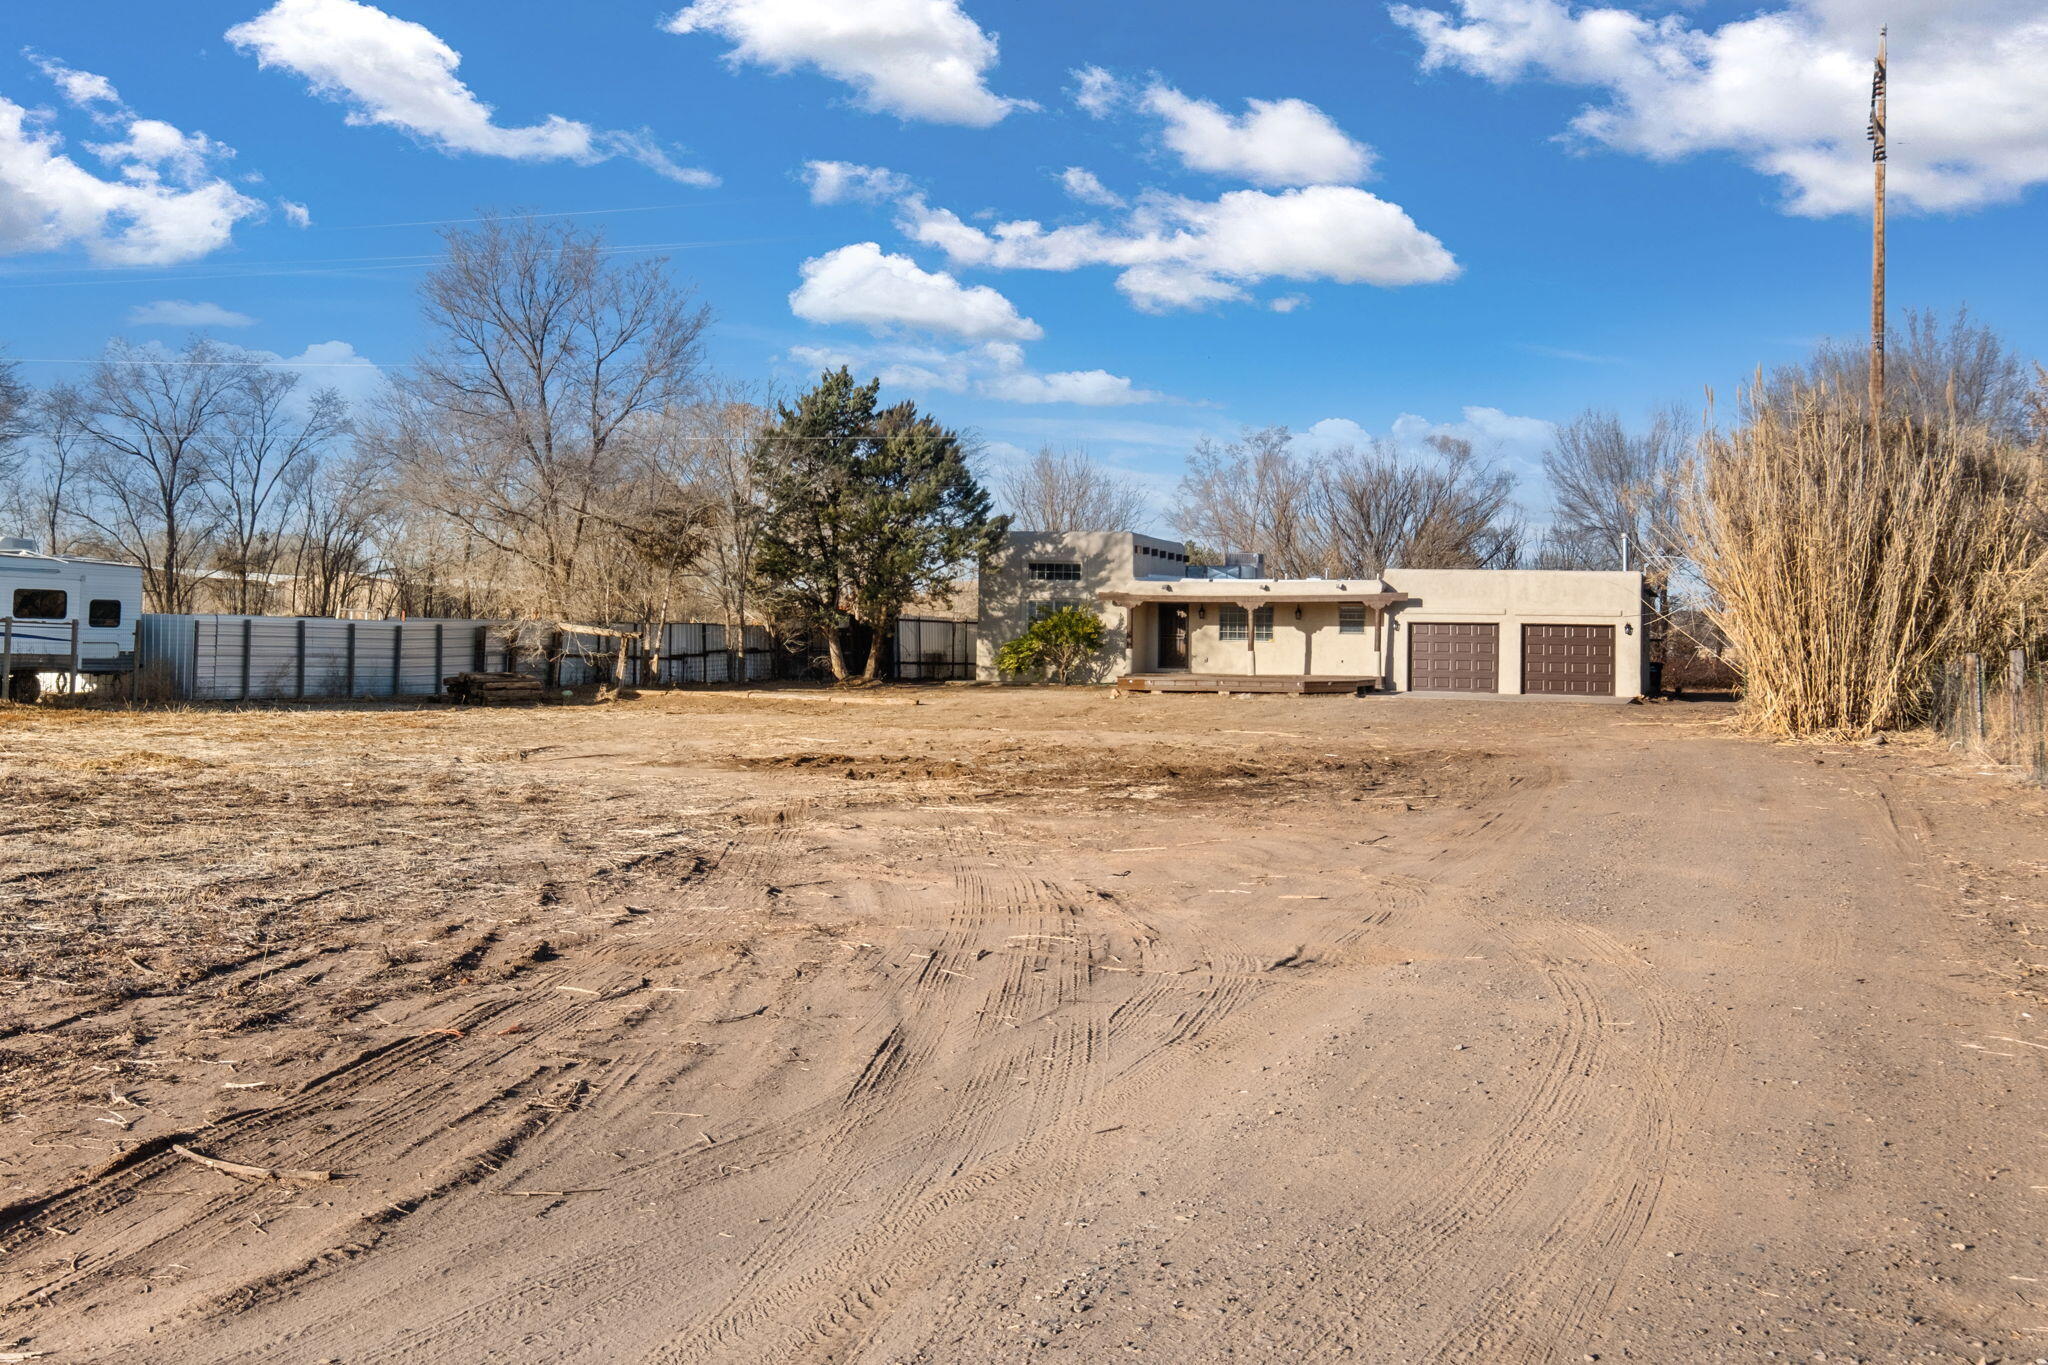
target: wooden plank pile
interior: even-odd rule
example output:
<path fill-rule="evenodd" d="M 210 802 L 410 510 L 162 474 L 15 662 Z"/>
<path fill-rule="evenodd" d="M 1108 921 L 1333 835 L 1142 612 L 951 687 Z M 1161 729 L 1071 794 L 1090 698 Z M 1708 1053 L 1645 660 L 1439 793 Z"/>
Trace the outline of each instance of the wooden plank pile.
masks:
<path fill-rule="evenodd" d="M 449 699 L 466 704 L 498 705 L 535 704 L 545 699 L 546 692 L 541 679 L 522 673 L 494 672 L 466 672 L 444 678 L 444 687 Z"/>

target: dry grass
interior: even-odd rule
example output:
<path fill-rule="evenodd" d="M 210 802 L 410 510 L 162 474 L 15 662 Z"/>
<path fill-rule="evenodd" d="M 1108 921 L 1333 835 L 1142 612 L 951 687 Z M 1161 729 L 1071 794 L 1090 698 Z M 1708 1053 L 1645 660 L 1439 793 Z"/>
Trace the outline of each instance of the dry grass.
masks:
<path fill-rule="evenodd" d="M 1691 516 L 1694 554 L 1745 671 L 1744 719 L 1756 731 L 1780 735 L 1859 736 L 1924 720 L 1935 671 L 1949 656 L 2002 642 L 2021 603 L 2040 588 L 2044 550 L 2028 523 L 2034 476 L 1980 427 L 1893 421 L 1873 439 L 1862 414 L 1826 391 L 1810 390 L 1755 408 L 1738 431 L 1705 438 Z"/>

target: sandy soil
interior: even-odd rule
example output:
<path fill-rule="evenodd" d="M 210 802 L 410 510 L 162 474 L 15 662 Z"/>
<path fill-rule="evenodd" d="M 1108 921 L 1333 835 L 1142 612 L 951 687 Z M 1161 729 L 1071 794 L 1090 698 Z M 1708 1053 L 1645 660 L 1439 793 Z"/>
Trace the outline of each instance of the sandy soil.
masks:
<path fill-rule="evenodd" d="M 277 709 L 124 715 L 0 708 L 0 1357 L 139 1362 L 948 1362 L 1047 1359 L 1483 1361 L 2032 1360 L 2048 1357 L 2048 945 L 2048 797 L 1955 765 L 1930 744 L 1828 750 L 1741 741 L 1716 705 L 1167 697 L 951 688 L 862 694 L 693 694 L 543 711 Z M 203 1165 L 176 1149 L 279 1173 L 268 1181 Z"/>

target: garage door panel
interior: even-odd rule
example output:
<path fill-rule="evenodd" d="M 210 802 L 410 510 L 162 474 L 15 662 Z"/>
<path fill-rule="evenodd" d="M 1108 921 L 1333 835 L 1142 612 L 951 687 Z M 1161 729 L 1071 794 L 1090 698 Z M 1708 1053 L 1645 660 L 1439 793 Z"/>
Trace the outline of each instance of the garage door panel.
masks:
<path fill-rule="evenodd" d="M 1578 626 L 1534 624 L 1523 626 L 1523 691 L 1528 694 L 1611 696 L 1615 691 L 1615 638 L 1613 626 Z"/>
<path fill-rule="evenodd" d="M 1495 692 L 1499 690 L 1499 659 L 1498 626 L 1492 623 L 1444 623 L 1420 622 L 1410 625 L 1410 690 L 1427 691 Z"/>

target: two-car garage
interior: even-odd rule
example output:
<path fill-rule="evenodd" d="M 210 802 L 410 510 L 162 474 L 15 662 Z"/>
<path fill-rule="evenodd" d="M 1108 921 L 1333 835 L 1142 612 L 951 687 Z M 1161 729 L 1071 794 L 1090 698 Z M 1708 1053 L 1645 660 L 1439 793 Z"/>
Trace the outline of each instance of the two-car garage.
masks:
<path fill-rule="evenodd" d="M 1576 696 L 1614 696 L 1616 692 L 1615 626 L 1523 622 L 1518 629 L 1520 692 L 1526 694 Z M 1409 624 L 1409 691 L 1492 693 L 1502 691 L 1501 625 L 1493 622 L 1446 622 L 1416 621 Z"/>

